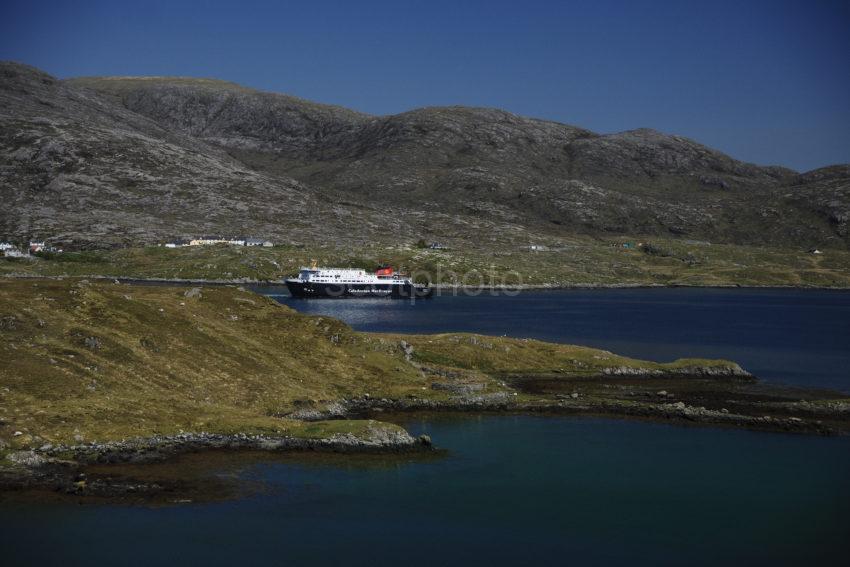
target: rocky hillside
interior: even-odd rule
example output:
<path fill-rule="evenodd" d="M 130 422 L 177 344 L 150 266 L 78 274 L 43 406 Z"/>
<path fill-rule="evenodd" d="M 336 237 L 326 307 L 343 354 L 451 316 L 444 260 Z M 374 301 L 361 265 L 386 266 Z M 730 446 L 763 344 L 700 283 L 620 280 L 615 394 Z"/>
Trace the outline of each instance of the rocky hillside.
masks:
<path fill-rule="evenodd" d="M 85 245 L 149 242 L 173 235 L 227 232 L 257 234 L 280 238 L 296 234 L 305 239 L 319 236 L 324 230 L 343 231 L 351 212 L 343 220 L 332 204 L 293 179 L 255 171 L 231 157 L 220 148 L 174 129 L 169 129 L 94 92 L 69 85 L 29 67 L 5 63 L 0 68 L 0 185 L 5 205 L 0 213 L 0 236 L 24 238 L 32 235 Z M 323 219 L 324 229 L 313 226 L 315 217 Z"/>
<path fill-rule="evenodd" d="M 495 109 L 452 107 L 419 109 L 392 116 L 373 116 L 215 80 L 172 78 L 87 78 L 58 81 L 30 67 L 9 63 L 0 65 L 0 189 L 11 204 L 0 216 L 0 234 L 57 236 L 95 244 L 155 240 L 171 235 L 223 232 L 255 233 L 288 242 L 397 240 L 436 239 L 473 246 L 492 240 L 526 242 L 538 236 L 601 235 L 668 235 L 719 242 L 789 246 L 846 248 L 850 242 L 850 166 L 837 166 L 802 174 L 787 169 L 746 164 L 690 140 L 645 129 L 606 135 L 558 123 L 521 117 Z"/>

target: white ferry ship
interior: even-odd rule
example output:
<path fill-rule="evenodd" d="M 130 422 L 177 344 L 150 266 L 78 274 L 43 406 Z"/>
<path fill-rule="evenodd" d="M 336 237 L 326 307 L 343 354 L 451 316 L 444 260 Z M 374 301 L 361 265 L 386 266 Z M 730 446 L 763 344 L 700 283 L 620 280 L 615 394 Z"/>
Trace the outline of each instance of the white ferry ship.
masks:
<path fill-rule="evenodd" d="M 315 265 L 311 267 L 302 267 L 297 277 L 285 279 L 285 283 L 293 297 L 324 297 L 339 298 L 362 297 L 423 298 L 430 298 L 434 292 L 431 287 L 413 283 L 409 277 L 395 272 L 392 267 L 383 266 L 373 273 L 360 269 L 320 268 Z"/>

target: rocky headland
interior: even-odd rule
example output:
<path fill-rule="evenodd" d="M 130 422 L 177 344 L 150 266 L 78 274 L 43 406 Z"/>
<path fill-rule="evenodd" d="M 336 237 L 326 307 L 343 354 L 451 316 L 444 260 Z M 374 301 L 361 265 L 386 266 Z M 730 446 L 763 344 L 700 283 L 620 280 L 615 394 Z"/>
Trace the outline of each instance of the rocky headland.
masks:
<path fill-rule="evenodd" d="M 601 350 L 529 340 L 467 334 L 407 335 L 358 333 L 335 319 L 302 315 L 270 299 L 234 286 L 201 287 L 149 286 L 65 279 L 61 280 L 6 280 L 0 283 L 0 483 L 8 490 L 55 489 L 74 496 L 161 493 L 161 483 L 134 482 L 129 476 L 91 475 L 92 468 L 158 462 L 183 454 L 211 451 L 422 453 L 434 450 L 430 438 L 415 438 L 397 424 L 398 416 L 418 412 L 510 412 L 600 416 L 824 435 L 842 434 L 850 430 L 850 398 L 835 392 L 786 388 L 764 383 L 731 361 L 683 359 L 667 363 L 634 360 Z"/>

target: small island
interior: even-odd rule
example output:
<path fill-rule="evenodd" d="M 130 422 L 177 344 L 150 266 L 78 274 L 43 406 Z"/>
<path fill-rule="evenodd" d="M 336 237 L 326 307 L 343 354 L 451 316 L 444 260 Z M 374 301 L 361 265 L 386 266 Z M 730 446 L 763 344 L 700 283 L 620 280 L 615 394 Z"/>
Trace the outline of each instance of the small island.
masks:
<path fill-rule="evenodd" d="M 850 429 L 850 398 L 835 392 L 780 387 L 761 382 L 732 361 L 689 359 L 660 363 L 630 359 L 602 350 L 523 339 L 457 333 L 430 335 L 377 334 L 357 332 L 336 319 L 305 315 L 238 286 L 194 287 L 140 285 L 66 278 L 4 281 L 0 288 L 0 479 L 3 489 L 47 488 L 79 494 L 114 491 L 102 483 L 89 486 L 80 472 L 93 465 L 160 461 L 174 455 L 208 449 L 285 451 L 380 452 L 429 451 L 440 439 L 416 438 L 391 421 L 400 412 L 510 412 L 594 415 L 814 434 L 841 434 Z"/>

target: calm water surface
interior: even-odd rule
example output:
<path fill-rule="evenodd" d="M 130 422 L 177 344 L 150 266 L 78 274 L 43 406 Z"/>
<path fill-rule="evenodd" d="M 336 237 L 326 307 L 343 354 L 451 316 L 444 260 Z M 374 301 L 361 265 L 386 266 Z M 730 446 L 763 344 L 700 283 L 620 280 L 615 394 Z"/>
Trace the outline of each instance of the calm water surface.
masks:
<path fill-rule="evenodd" d="M 181 564 L 225 565 L 300 564 L 334 565 L 581 564 L 705 565 L 729 562 L 757 565 L 846 564 L 850 527 L 850 440 L 589 418 L 489 416 L 417 419 L 404 424 L 414 433 L 429 433 L 448 454 L 437 459 L 377 458 L 365 467 L 362 461 L 295 458 L 252 463 L 238 469 L 240 479 L 263 482 L 267 491 L 233 501 L 157 508 L 0 503 L 0 545 L 4 565 Z M 634 356 L 663 360 L 690 355 L 732 358 L 765 378 L 788 383 L 849 389 L 850 294 L 822 292 L 697 290 L 619 290 L 613 291 L 528 293 L 515 298 L 443 297 L 430 302 L 376 301 L 282 301 L 302 311 L 336 316 L 363 330 L 420 332 L 471 331 L 531 337 L 597 346 Z"/>
<path fill-rule="evenodd" d="M 459 331 L 532 338 L 602 348 L 623 355 L 665 362 L 681 357 L 725 358 L 736 361 L 762 379 L 786 384 L 837 389 L 850 393 L 850 292 L 817 290 L 658 289 L 572 290 L 523 293 L 517 296 L 447 296 L 413 302 L 398 300 L 305 300 L 288 297 L 284 288 L 260 288 L 283 303 L 303 312 L 331 316 L 344 320 L 358 330 L 415 333 Z"/>

